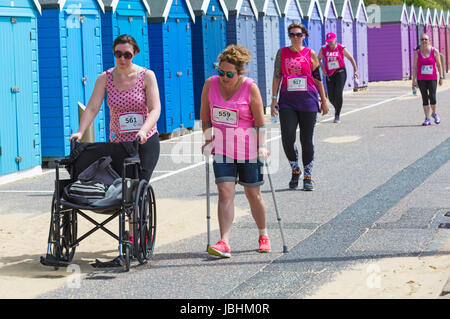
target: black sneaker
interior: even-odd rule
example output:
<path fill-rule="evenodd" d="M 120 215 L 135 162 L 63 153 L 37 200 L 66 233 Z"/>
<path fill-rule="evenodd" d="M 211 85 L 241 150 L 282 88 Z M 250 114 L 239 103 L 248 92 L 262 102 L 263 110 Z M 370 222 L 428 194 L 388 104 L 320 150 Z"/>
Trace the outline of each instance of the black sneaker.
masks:
<path fill-rule="evenodd" d="M 306 191 L 313 191 L 314 189 L 311 178 L 310 176 L 306 176 L 303 180 L 303 190 Z"/>
<path fill-rule="evenodd" d="M 290 189 L 294 189 L 298 187 L 298 182 L 299 178 L 301 175 L 301 170 L 299 169 L 292 171 L 292 175 L 291 179 L 289 183 L 289 187 Z"/>

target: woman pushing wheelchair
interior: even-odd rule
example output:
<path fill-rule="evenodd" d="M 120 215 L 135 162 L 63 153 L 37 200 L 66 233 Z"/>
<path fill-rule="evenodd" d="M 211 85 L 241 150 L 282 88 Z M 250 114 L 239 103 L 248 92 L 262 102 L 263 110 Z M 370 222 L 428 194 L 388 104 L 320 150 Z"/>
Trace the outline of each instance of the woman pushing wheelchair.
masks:
<path fill-rule="evenodd" d="M 113 50 L 116 62 L 116 66 L 104 72 L 97 78 L 92 96 L 81 119 L 78 131 L 71 135 L 70 139 L 80 140 L 87 129 L 99 111 L 107 91 L 107 101 L 110 111 L 110 142 L 122 142 L 133 141 L 139 138 L 140 145 L 139 150 L 142 172 L 142 177 L 149 181 L 159 158 L 160 148 L 157 127 L 157 122 L 160 116 L 161 108 L 158 86 L 154 72 L 132 63 L 133 59 L 140 50 L 134 38 L 128 35 L 121 35 L 113 42 Z"/>

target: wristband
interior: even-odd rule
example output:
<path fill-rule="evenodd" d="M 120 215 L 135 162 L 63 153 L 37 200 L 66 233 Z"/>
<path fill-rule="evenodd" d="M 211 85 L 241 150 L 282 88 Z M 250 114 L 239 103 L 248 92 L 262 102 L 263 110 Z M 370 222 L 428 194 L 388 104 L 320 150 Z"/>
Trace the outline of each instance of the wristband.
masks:
<path fill-rule="evenodd" d="M 273 95 L 272 98 L 273 99 L 277 100 L 277 96 Z"/>

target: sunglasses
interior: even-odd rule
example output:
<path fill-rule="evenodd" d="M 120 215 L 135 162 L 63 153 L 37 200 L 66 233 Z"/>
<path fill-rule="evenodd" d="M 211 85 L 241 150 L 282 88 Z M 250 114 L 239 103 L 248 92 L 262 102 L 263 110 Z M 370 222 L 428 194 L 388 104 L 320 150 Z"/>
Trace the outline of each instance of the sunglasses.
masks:
<path fill-rule="evenodd" d="M 294 38 L 292 37 L 297 37 L 299 38 L 303 36 L 303 33 L 289 33 L 289 37 Z"/>
<path fill-rule="evenodd" d="M 127 51 L 128 52 L 122 52 L 118 50 L 114 52 L 114 56 L 119 59 L 123 56 L 124 58 L 128 60 L 132 58 L 133 56 L 133 54 Z"/>
<path fill-rule="evenodd" d="M 224 77 L 226 75 L 229 79 L 230 77 L 230 79 L 234 77 L 234 73 L 232 72 L 226 72 L 222 70 L 218 70 L 218 74 L 220 77 Z"/>
<path fill-rule="evenodd" d="M 424 38 L 419 39 L 422 41 L 428 41 L 430 39 Z"/>

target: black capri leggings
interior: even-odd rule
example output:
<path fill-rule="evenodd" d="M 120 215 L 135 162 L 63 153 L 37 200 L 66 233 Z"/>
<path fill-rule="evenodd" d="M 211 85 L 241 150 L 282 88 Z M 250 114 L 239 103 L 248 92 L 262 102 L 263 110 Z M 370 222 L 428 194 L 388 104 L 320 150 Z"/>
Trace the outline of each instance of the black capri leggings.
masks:
<path fill-rule="evenodd" d="M 160 150 L 160 143 L 158 134 L 156 133 L 149 138 L 145 144 L 139 144 L 139 155 L 141 163 L 141 174 L 142 174 L 141 178 L 145 178 L 148 182 L 152 175 L 153 171 L 157 164 L 159 158 Z"/>
<path fill-rule="evenodd" d="M 317 117 L 317 112 L 302 112 L 284 108 L 280 108 L 279 112 L 280 116 L 280 123 L 283 148 L 286 156 L 290 162 L 298 161 L 298 156 L 295 145 L 297 127 L 300 126 L 300 140 L 302 151 L 302 160 L 305 171 L 305 173 L 311 173 L 306 171 L 307 168 L 312 167 L 314 155 L 313 135 Z"/>
<path fill-rule="evenodd" d="M 331 77 L 327 77 L 326 83 L 327 85 L 327 91 L 328 97 L 330 101 L 333 105 L 335 109 L 335 116 L 339 116 L 342 108 L 343 102 L 343 92 L 347 77 L 346 68 L 335 71 Z"/>
<path fill-rule="evenodd" d="M 423 106 L 436 105 L 436 96 L 437 84 L 437 80 L 418 80 L 417 82 L 421 93 L 423 104 Z"/>

